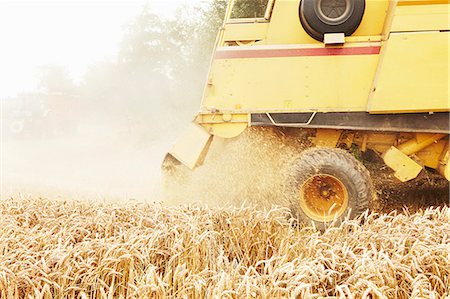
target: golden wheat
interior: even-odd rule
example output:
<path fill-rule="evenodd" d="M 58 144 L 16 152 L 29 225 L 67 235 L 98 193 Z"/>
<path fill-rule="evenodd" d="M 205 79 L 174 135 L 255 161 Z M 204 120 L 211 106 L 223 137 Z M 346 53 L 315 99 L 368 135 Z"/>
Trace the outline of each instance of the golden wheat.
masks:
<path fill-rule="evenodd" d="M 229 298 L 278 298 L 282 297 L 313 298 L 443 298 L 450 294 L 450 208 L 431 209 L 411 215 L 407 213 L 386 215 L 366 214 L 360 220 L 347 221 L 340 226 L 321 232 L 293 225 L 284 209 L 261 211 L 249 208 L 221 208 L 209 209 L 195 206 L 173 207 L 169 208 L 154 204 L 133 203 L 117 204 L 21 198 L 0 201 L 0 298 L 163 298 L 167 297 L 188 298 L 218 297 Z"/>

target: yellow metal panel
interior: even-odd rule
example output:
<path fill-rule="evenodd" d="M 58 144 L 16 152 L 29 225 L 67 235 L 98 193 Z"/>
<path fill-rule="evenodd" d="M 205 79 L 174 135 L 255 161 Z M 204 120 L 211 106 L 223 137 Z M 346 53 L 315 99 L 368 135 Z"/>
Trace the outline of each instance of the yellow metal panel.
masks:
<path fill-rule="evenodd" d="M 212 124 L 225 122 L 234 123 L 248 123 L 249 121 L 249 117 L 251 117 L 247 114 L 238 114 L 218 113 L 202 113 L 197 117 L 196 122 L 203 125 L 206 124 Z"/>
<path fill-rule="evenodd" d="M 379 153 L 382 153 L 388 150 L 391 146 L 395 144 L 397 140 L 396 134 L 388 133 L 360 133 L 355 135 L 355 139 L 347 145 L 350 147 L 352 143 L 358 144 L 362 149 L 365 147 L 371 149 Z M 365 142 L 365 146 L 364 145 Z"/>
<path fill-rule="evenodd" d="M 267 31 L 269 24 L 267 23 L 252 23 L 248 24 L 226 24 L 223 40 L 226 41 L 236 41 L 257 40 L 262 40 L 266 38 Z"/>
<path fill-rule="evenodd" d="M 207 124 L 203 125 L 212 135 L 223 138 L 232 138 L 236 137 L 242 133 L 248 127 L 247 123 L 219 123 L 215 124 Z"/>
<path fill-rule="evenodd" d="M 384 161 L 389 167 L 395 171 L 395 175 L 400 181 L 405 182 L 410 180 L 416 178 L 423 168 L 417 163 L 406 155 L 394 147 L 391 147 L 383 156 Z"/>
<path fill-rule="evenodd" d="M 366 7 L 363 18 L 359 27 L 352 36 L 366 36 L 381 35 L 382 33 L 385 20 L 388 8 L 389 1 L 385 0 L 366 0 Z"/>
<path fill-rule="evenodd" d="M 342 130 L 322 129 L 317 129 L 315 137 L 310 137 L 311 142 L 317 146 L 322 147 L 335 147 L 339 144 L 338 143 L 343 131 Z"/>
<path fill-rule="evenodd" d="M 377 75 L 378 79 L 369 102 L 368 110 L 373 113 L 418 112 L 448 111 L 450 107 L 449 90 L 449 32 L 424 32 L 422 33 L 398 33 L 392 34 L 384 49 L 384 56 Z"/>
<path fill-rule="evenodd" d="M 376 35 L 372 36 L 347 36 L 345 37 L 345 41 L 346 43 L 365 42 L 379 42 L 382 40 L 382 36 L 380 35 Z"/>
<path fill-rule="evenodd" d="M 382 32 L 383 40 L 387 40 L 388 39 L 390 35 L 390 31 L 394 17 L 396 8 L 397 8 L 398 2 L 398 0 L 390 0 L 386 9 L 387 9 L 387 11 L 383 28 Z"/>
<path fill-rule="evenodd" d="M 399 0 L 398 3 L 399 6 L 406 5 L 421 5 L 438 4 L 446 4 L 450 3 L 450 1 L 448 0 Z"/>
<path fill-rule="evenodd" d="M 344 55 L 288 57 L 266 58 L 244 58 L 215 60 L 212 66 L 209 84 L 206 90 L 203 106 L 217 108 L 221 110 L 231 110 L 238 105 L 244 111 L 253 111 L 257 110 L 270 111 L 309 111 L 313 110 L 324 111 L 365 111 L 370 91 L 378 62 L 379 55 Z"/>
<path fill-rule="evenodd" d="M 429 146 L 420 151 L 421 152 L 416 153 L 417 156 L 422 162 L 425 166 L 436 169 L 437 167 L 438 169 L 440 157 L 448 141 L 442 140 Z"/>
<path fill-rule="evenodd" d="M 446 179 L 450 181 L 450 166 L 449 161 L 450 157 L 449 148 L 449 144 L 448 141 L 443 152 L 440 158 L 440 164 L 438 168 L 439 173 L 445 177 Z"/>
<path fill-rule="evenodd" d="M 391 31 L 394 32 L 416 31 L 439 30 L 445 30 L 450 28 L 449 14 L 450 4 L 437 4 L 433 5 L 422 5 L 400 6 L 396 7 L 395 16 L 393 20 Z"/>
<path fill-rule="evenodd" d="M 446 179 L 450 181 L 450 164 L 448 162 L 448 158 L 446 164 L 441 165 L 439 169 L 440 174 L 443 175 Z"/>
<path fill-rule="evenodd" d="M 321 44 L 312 38 L 304 31 L 299 18 L 299 6 L 300 0 L 277 0 L 275 3 L 267 35 L 267 44 L 291 44 L 312 43 Z"/>
<path fill-rule="evenodd" d="M 226 138 L 231 138 L 235 137 L 239 135 L 248 127 L 250 118 L 250 114 L 240 114 L 218 113 L 207 113 L 198 115 L 196 122 L 203 126 L 209 133 L 215 136 Z"/>
<path fill-rule="evenodd" d="M 193 123 L 192 122 L 186 131 L 173 147 L 169 153 L 185 165 L 191 169 L 194 169 L 203 153 L 209 142 L 212 137 L 205 129 Z"/>

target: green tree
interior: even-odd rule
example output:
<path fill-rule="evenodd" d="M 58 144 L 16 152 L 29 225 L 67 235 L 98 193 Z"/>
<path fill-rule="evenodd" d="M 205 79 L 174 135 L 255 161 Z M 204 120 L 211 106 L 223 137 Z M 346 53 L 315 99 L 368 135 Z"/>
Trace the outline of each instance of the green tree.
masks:
<path fill-rule="evenodd" d="M 268 4 L 268 0 L 236 0 L 233 8 L 231 18 L 255 18 L 264 17 L 266 9 Z"/>

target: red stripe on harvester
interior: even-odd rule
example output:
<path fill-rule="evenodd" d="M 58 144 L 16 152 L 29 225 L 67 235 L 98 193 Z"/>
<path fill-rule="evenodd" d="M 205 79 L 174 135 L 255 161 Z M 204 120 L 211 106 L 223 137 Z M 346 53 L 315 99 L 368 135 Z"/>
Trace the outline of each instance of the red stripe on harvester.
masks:
<path fill-rule="evenodd" d="M 308 48 L 286 49 L 259 49 L 219 50 L 216 52 L 215 59 L 227 59 L 250 58 L 262 58 L 285 57 L 317 56 L 353 55 L 371 55 L 380 53 L 380 46 L 376 46 L 372 47 L 359 47 L 337 48 Z"/>

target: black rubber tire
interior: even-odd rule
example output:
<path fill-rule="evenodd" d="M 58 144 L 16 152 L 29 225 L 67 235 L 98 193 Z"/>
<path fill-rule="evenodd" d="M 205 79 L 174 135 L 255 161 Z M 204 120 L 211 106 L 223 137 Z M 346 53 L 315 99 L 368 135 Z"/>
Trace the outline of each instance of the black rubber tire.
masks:
<path fill-rule="evenodd" d="M 341 21 L 335 24 L 330 23 L 323 19 L 321 19 L 317 11 L 317 0 L 301 0 L 299 8 L 299 15 L 301 24 L 307 33 L 313 38 L 319 41 L 323 41 L 325 33 L 344 33 L 347 37 L 353 34 L 359 26 L 363 17 L 365 9 L 365 0 L 350 0 L 352 7 L 351 11 L 347 17 Z"/>
<path fill-rule="evenodd" d="M 361 214 L 369 208 L 371 201 L 375 198 L 375 194 L 369 172 L 364 165 L 353 156 L 347 152 L 343 150 L 335 148 L 311 148 L 304 151 L 294 163 L 290 174 L 290 178 L 285 193 L 288 197 L 292 214 L 298 220 L 308 225 L 314 222 L 315 227 L 322 231 L 332 223 L 339 225 L 345 217 L 349 216 L 353 218 Z M 343 183 L 347 190 L 348 194 L 348 206 L 341 216 L 333 221 L 325 222 L 316 221 L 307 216 L 300 206 L 299 199 L 300 186 L 310 178 L 319 174 L 326 174 L 331 175 L 337 178 Z"/>

